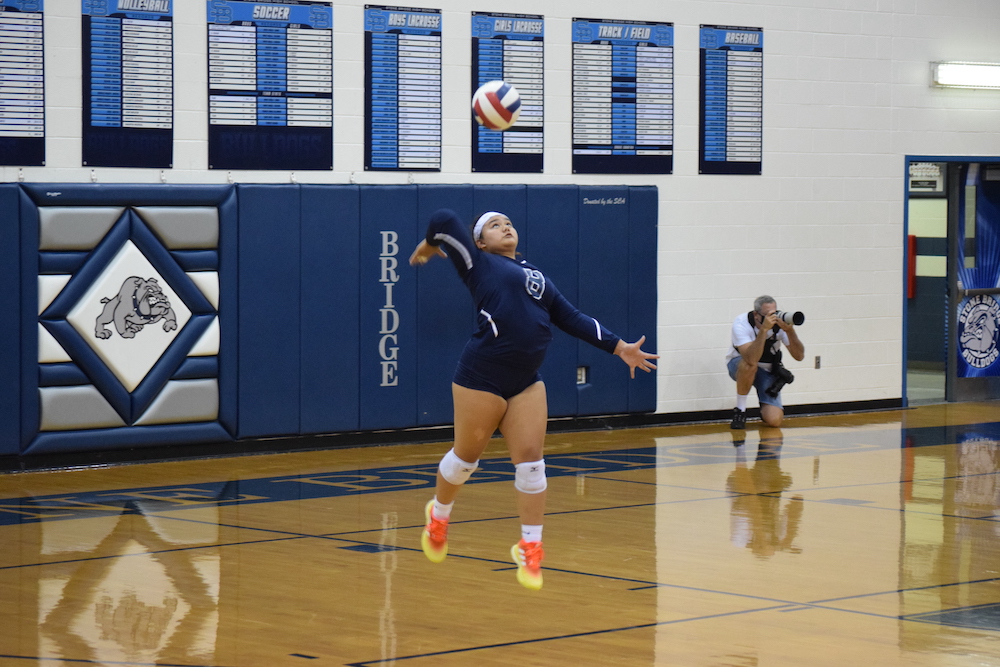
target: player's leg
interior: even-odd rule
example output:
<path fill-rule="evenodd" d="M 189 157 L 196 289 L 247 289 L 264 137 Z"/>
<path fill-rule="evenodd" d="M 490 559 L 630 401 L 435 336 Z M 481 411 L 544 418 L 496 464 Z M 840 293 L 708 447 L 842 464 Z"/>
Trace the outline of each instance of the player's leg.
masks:
<path fill-rule="evenodd" d="M 495 394 L 486 391 L 471 389 L 452 383 L 454 414 L 454 445 L 452 450 L 460 461 L 475 466 L 496 430 L 508 408 L 507 401 Z M 465 480 L 462 470 L 452 475 L 450 469 L 443 472 L 439 467 L 436 490 L 439 501 L 451 504 Z"/>
<path fill-rule="evenodd" d="M 544 383 L 538 380 L 519 394 L 509 399 L 506 413 L 498 426 L 507 442 L 515 472 L 515 487 L 522 532 L 521 539 L 510 551 L 518 567 L 518 581 L 527 588 L 537 590 L 543 585 L 540 564 L 544 555 L 542 548 L 542 530 L 544 518 L 547 485 L 543 455 L 544 443 L 547 424 L 547 401 Z"/>
<path fill-rule="evenodd" d="M 454 500 L 459 490 L 478 466 L 478 460 L 498 426 L 507 409 L 507 402 L 498 395 L 485 391 L 468 388 L 452 383 L 454 411 L 454 447 L 441 459 L 436 476 L 435 498 L 428 502 L 425 508 L 426 525 L 421 537 L 421 542 L 425 555 L 433 562 L 442 562 L 447 554 L 447 529 Z"/>

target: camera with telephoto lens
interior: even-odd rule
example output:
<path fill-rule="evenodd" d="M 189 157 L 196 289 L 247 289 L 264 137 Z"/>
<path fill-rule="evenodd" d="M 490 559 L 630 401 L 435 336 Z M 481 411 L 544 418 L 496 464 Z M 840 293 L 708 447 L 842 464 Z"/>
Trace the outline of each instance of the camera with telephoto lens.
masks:
<path fill-rule="evenodd" d="M 776 377 L 766 391 L 766 394 L 774 398 L 779 394 L 785 385 L 794 382 L 794 375 L 777 360 L 772 365 L 771 373 Z"/>
<path fill-rule="evenodd" d="M 788 324 L 793 324 L 797 326 L 803 324 L 805 318 L 803 313 L 798 311 L 794 312 L 777 311 L 773 314 L 780 320 Z"/>

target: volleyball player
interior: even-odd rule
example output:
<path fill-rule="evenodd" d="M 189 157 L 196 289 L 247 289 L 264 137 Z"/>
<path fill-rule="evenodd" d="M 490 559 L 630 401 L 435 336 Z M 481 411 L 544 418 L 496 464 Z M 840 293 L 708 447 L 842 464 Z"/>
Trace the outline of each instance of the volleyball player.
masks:
<path fill-rule="evenodd" d="M 636 367 L 650 373 L 658 356 L 641 350 L 645 337 L 629 344 L 570 304 L 538 268 L 517 257 L 518 234 L 507 215 L 493 211 L 485 213 L 476 222 L 471 239 L 454 212 L 443 208 L 432 215 L 425 238 L 420 242 L 409 259 L 411 265 L 422 265 L 436 255 L 449 257 L 472 294 L 478 314 L 478 326 L 463 352 L 453 378 L 454 446 L 441 460 L 436 479 L 436 495 L 425 507 L 426 526 L 421 538 L 422 549 L 430 561 L 440 564 L 447 555 L 447 530 L 455 496 L 477 467 L 479 458 L 498 427 L 507 443 L 514 469 L 517 504 L 522 525 L 520 541 L 511 548 L 511 556 L 518 567 L 517 579 L 523 586 L 537 591 L 542 585 L 542 531 L 547 486 L 543 450 L 547 421 L 546 390 L 538 371 L 552 337 L 550 322 L 579 339 L 620 357 L 628 366 L 633 379 Z"/>

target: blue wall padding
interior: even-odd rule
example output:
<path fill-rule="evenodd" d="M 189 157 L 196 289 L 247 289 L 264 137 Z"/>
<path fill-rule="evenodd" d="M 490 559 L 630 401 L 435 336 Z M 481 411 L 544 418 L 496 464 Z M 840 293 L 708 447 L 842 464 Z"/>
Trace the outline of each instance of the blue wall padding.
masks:
<path fill-rule="evenodd" d="M 229 441 L 232 437 L 220 424 L 212 422 L 205 423 L 160 425 L 68 432 L 48 432 L 39 434 L 23 453 L 33 455 L 72 452 L 98 451 L 169 445 L 206 444 L 204 454 L 212 454 L 211 444 Z"/>
<path fill-rule="evenodd" d="M 39 255 L 39 274 L 71 274 L 78 270 L 84 263 L 90 252 L 41 252 Z"/>
<path fill-rule="evenodd" d="M 358 186 L 301 186 L 301 311 L 299 320 L 301 340 L 301 400 L 300 431 L 304 434 L 359 430 L 359 387 L 360 229 L 360 196 Z"/>
<path fill-rule="evenodd" d="M 206 356 L 202 357 L 188 357 L 180 366 L 171 377 L 171 379 L 193 379 L 216 378 L 218 374 L 219 365 L 217 356 Z"/>
<path fill-rule="evenodd" d="M 92 384 L 102 393 L 109 404 L 127 424 L 130 420 L 132 400 L 129 393 L 116 376 L 69 322 L 62 319 L 43 319 L 42 324 L 51 335 L 76 362 Z"/>
<path fill-rule="evenodd" d="M 41 315 L 42 319 L 65 318 L 109 264 L 129 237 L 130 229 L 130 213 L 126 210 L 98 245 L 90 253 L 91 261 L 74 274 L 67 284 L 52 301 Z M 29 226 L 36 227 L 28 222 Z M 34 254 L 37 256 L 37 247 Z"/>
<path fill-rule="evenodd" d="M 382 186 L 361 188 L 360 261 L 360 428 L 364 430 L 410 427 L 417 423 L 416 402 L 418 348 L 416 338 L 416 283 L 406 261 L 418 240 L 417 188 L 410 186 Z"/>
<path fill-rule="evenodd" d="M 158 395 L 162 387 L 176 372 L 187 359 L 187 354 L 200 339 L 209 327 L 215 317 L 214 312 L 209 314 L 193 314 L 143 380 L 131 393 L 131 410 L 128 419 L 129 423 L 133 422 L 143 415 Z"/>
<path fill-rule="evenodd" d="M 18 205 L 9 209 L 5 207 L 2 211 L 19 214 L 19 243 L 12 247 L 17 249 L 18 257 L 10 266 L 20 266 L 20 304 L 14 306 L 20 317 L 20 326 L 10 329 L 20 333 L 19 359 L 20 363 L 20 385 L 17 389 L 19 398 L 14 404 L 21 406 L 17 426 L 20 441 L 17 450 L 23 450 L 40 427 L 40 401 L 36 385 L 38 378 L 38 283 L 37 276 L 39 237 L 39 218 L 36 207 L 22 188 L 18 196 Z M 19 281 L 14 281 L 11 285 L 17 285 Z M 17 292 L 9 292 L 12 297 Z"/>
<path fill-rule="evenodd" d="M 21 297 L 20 196 L 17 184 L 1 184 L 0 189 L 0 284 L 3 288 L 0 292 L 0 326 L 3 332 L 3 343 L 0 347 L 0 455 L 16 454 L 20 448 L 20 395 L 18 378 L 21 378 L 20 349 L 22 331 L 21 322 Z"/>
<path fill-rule="evenodd" d="M 91 383 L 85 373 L 74 363 L 53 363 L 40 365 L 39 383 L 39 387 L 56 386 L 74 386 L 87 384 Z"/>
<path fill-rule="evenodd" d="M 470 226 L 484 210 L 507 213 L 519 232 L 521 257 L 538 266 L 572 303 L 630 341 L 646 334 L 646 349 L 656 350 L 656 188 L 500 185 L 304 185 L 175 186 L 15 184 L 0 186 L 0 277 L 9 288 L 2 295 L 8 344 L 0 348 L 0 374 L 17 380 L 0 384 L 0 455 L 66 452 L 437 425 L 452 423 L 451 381 L 455 364 L 477 321 L 471 297 L 449 261 L 440 257 L 417 269 L 407 262 L 435 209 L 452 208 Z M 193 313 L 189 322 L 139 386 L 130 394 L 65 317 L 130 237 Z M 217 377 L 220 389 L 218 422 L 39 433 L 39 387 L 93 384 L 128 423 L 144 412 L 166 380 Z M 38 206 L 218 206 L 220 235 L 218 250 L 168 251 L 134 212 L 127 210 L 92 252 L 38 252 Z M 640 374 L 632 381 L 620 360 L 556 330 L 542 372 L 548 391 L 550 417 L 654 411 L 655 375 Z M 184 273 L 197 270 L 219 271 L 219 356 L 189 358 L 187 352 L 216 317 L 216 311 Z M 37 328 L 40 320 L 76 363 L 38 365 Z M 39 317 L 37 313 L 37 273 L 73 273 L 68 284 Z M 578 387 L 575 369 L 588 365 L 591 382 Z"/>
<path fill-rule="evenodd" d="M 183 269 L 176 263 L 171 254 L 160 242 L 152 231 L 133 210 L 128 213 L 130 221 L 131 240 L 163 277 L 191 311 L 196 314 L 214 314 L 214 309 L 202 292 L 185 274 Z"/>
<path fill-rule="evenodd" d="M 237 190 L 232 187 L 217 206 L 219 218 L 219 258 L 220 280 L 219 308 L 220 332 L 219 375 L 219 421 L 231 435 L 235 438 L 238 430 L 238 348 L 239 342 L 238 319 L 238 303 L 239 289 L 238 280 L 233 278 L 239 274 L 238 215 Z"/>
<path fill-rule="evenodd" d="M 584 312 L 596 318 L 607 328 L 623 337 L 628 336 L 628 291 L 629 239 L 628 188 L 598 188 L 580 187 L 579 233 L 580 293 L 577 305 Z M 588 344 L 579 342 L 579 363 L 590 368 L 589 382 L 579 387 L 578 414 L 585 415 L 623 413 L 627 411 L 629 373 L 621 360 Z"/>
<path fill-rule="evenodd" d="M 579 264 L 577 249 L 579 236 L 577 226 L 579 191 L 578 186 L 553 186 L 544 188 L 528 188 L 526 194 L 527 219 L 525 220 L 526 232 L 530 239 L 530 253 L 526 248 L 524 259 L 539 267 L 561 293 L 573 304 L 578 304 Z M 553 340 L 548 350 L 541 372 L 547 390 L 549 415 L 553 417 L 571 416 L 577 414 L 576 368 L 578 364 L 578 347 L 576 339 L 553 326 Z M 514 220 L 515 228 L 519 228 L 518 221 Z"/>
<path fill-rule="evenodd" d="M 629 320 L 628 341 L 635 341 L 645 334 L 644 350 L 656 353 L 658 349 L 656 323 L 658 302 L 657 275 L 657 237 L 658 195 L 656 186 L 635 186 L 629 188 L 629 212 L 630 222 L 628 299 L 629 303 Z M 656 373 L 636 372 L 636 378 L 629 383 L 628 412 L 653 412 L 656 408 Z"/>
<path fill-rule="evenodd" d="M 294 186 L 266 185 L 239 185 L 238 190 L 239 227 L 238 306 L 239 358 L 237 376 L 239 403 L 237 436 L 241 438 L 294 434 L 299 431 L 300 373 L 300 337 L 299 322 L 300 258 L 299 188 Z"/>
<path fill-rule="evenodd" d="M 419 425 L 450 424 L 453 420 L 451 385 L 455 367 L 461 353 L 473 330 L 476 320 L 471 295 L 455 269 L 450 259 L 435 257 L 428 264 L 418 267 L 403 266 L 403 272 L 407 279 L 415 280 L 417 287 L 416 306 L 417 338 L 417 417 Z M 431 215 L 438 209 L 447 208 L 454 210 L 463 221 L 473 220 L 473 188 L 469 186 L 443 185 L 420 186 L 417 219 L 418 242 L 424 238 Z M 416 243 L 401 253 L 408 258 Z"/>
<path fill-rule="evenodd" d="M 184 271 L 211 271 L 218 270 L 219 266 L 219 253 L 214 250 L 188 250 L 184 251 L 172 251 L 170 253 L 174 260 Z"/>
<path fill-rule="evenodd" d="M 162 185 L 112 184 L 24 183 L 19 186 L 37 206 L 159 206 L 209 206 L 216 205 L 226 200 L 235 188 L 231 185 L 184 185 L 178 184 Z"/>

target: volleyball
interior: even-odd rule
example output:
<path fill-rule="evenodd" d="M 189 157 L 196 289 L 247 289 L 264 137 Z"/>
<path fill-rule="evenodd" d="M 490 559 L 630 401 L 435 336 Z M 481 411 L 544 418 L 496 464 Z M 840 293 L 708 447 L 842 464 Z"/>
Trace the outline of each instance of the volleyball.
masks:
<path fill-rule="evenodd" d="M 475 118 L 480 125 L 495 130 L 506 130 L 515 123 L 520 113 L 521 100 L 518 92 L 515 87 L 501 80 L 494 80 L 481 85 L 473 96 L 472 105 Z"/>

